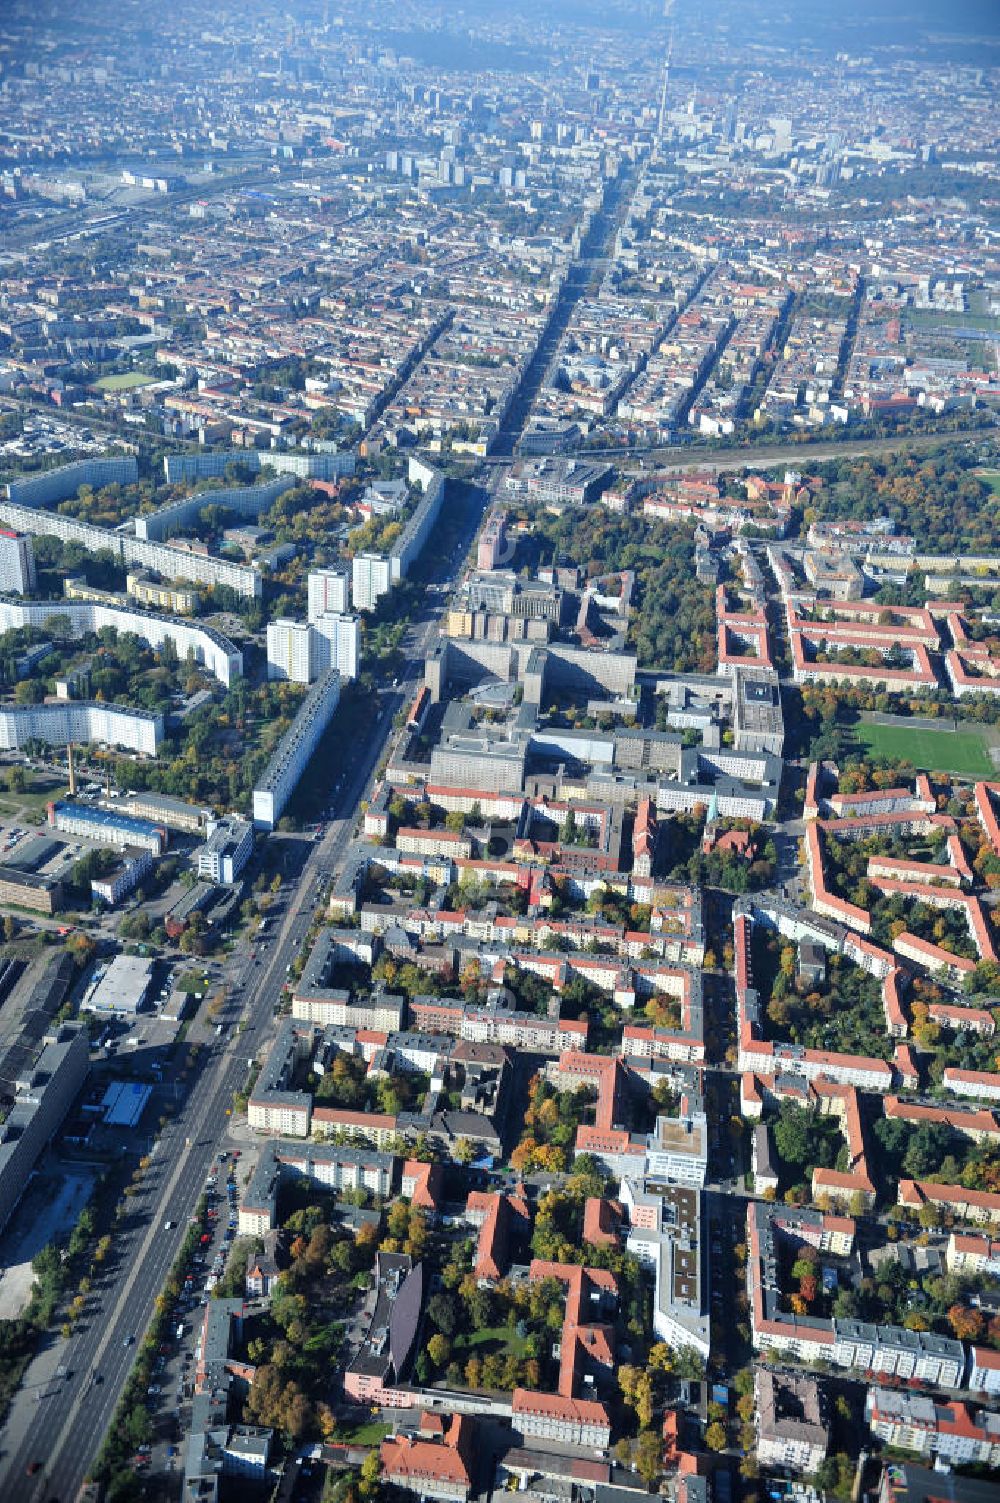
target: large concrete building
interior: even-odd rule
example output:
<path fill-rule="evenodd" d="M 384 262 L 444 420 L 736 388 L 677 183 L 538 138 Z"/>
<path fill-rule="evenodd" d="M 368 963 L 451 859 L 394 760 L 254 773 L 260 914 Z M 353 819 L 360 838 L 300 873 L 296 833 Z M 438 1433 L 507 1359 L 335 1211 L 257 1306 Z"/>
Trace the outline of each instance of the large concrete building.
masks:
<path fill-rule="evenodd" d="M 298 712 L 292 725 L 282 738 L 253 794 L 253 821 L 257 827 L 269 830 L 274 828 L 338 705 L 340 697 L 340 675 L 332 668 L 313 686 Z"/>
<path fill-rule="evenodd" d="M 630 1220 L 626 1247 L 654 1272 L 653 1329 L 657 1337 L 677 1349 L 691 1348 L 707 1359 L 710 1347 L 710 1325 L 702 1266 L 700 1190 L 691 1185 L 663 1185 L 655 1193 L 645 1190 L 641 1181 L 623 1179 L 620 1198 Z"/>
<path fill-rule="evenodd" d="M 392 582 L 389 558 L 367 552 L 356 554 L 352 561 L 351 599 L 354 610 L 374 610 L 380 598 L 390 590 Z"/>
<path fill-rule="evenodd" d="M 617 651 L 599 652 L 556 642 L 538 645 L 529 640 L 506 643 L 444 637 L 425 659 L 425 682 L 435 703 L 445 697 L 449 684 L 468 685 L 495 678 L 505 682 L 522 681 L 525 703 L 538 706 L 547 703 L 548 691 L 565 692 L 584 697 L 607 696 L 631 700 L 635 694 L 636 655 Z"/>
<path fill-rule="evenodd" d="M 136 538 L 152 541 L 164 541 L 170 537 L 190 530 L 204 508 L 214 506 L 241 518 L 258 518 L 283 493 L 294 486 L 296 480 L 286 476 L 252 486 L 233 487 L 203 492 L 169 502 L 152 512 L 133 517 L 133 525 Z"/>
<path fill-rule="evenodd" d="M 526 742 L 499 741 L 488 735 L 470 735 L 450 735 L 445 743 L 434 748 L 431 757 L 431 781 L 435 786 L 456 787 L 495 792 L 514 792 L 522 790 L 527 749 Z"/>
<path fill-rule="evenodd" d="M 28 508 L 41 508 L 74 497 L 84 484 L 96 490 L 111 484 L 136 484 L 138 477 L 137 461 L 132 455 L 87 458 L 37 474 L 20 477 L 7 483 L 5 489 L 9 501 Z"/>
<path fill-rule="evenodd" d="M 308 601 L 307 617 L 311 624 L 320 616 L 327 613 L 344 614 L 350 609 L 351 577 L 346 568 L 338 567 L 311 571 L 307 577 Z"/>
<path fill-rule="evenodd" d="M 93 743 L 119 747 L 148 756 L 156 756 L 163 736 L 163 717 L 155 713 L 114 704 L 85 701 L 70 701 L 37 705 L 0 707 L 0 750 L 22 750 L 34 739 L 56 746 Z"/>
<path fill-rule="evenodd" d="M 66 599 L 55 601 L 17 601 L 0 599 L 0 632 L 26 627 L 42 628 L 54 616 L 65 622 L 74 637 L 111 627 L 121 633 L 133 633 L 158 651 L 169 641 L 182 662 L 190 656 L 227 687 L 243 674 L 243 662 L 241 650 L 228 638 L 210 626 L 90 599 Z"/>
<path fill-rule="evenodd" d="M 111 553 L 120 565 L 153 572 L 171 580 L 182 580 L 211 587 L 225 585 L 246 598 L 258 598 L 262 592 L 262 576 L 257 568 L 225 559 L 191 551 L 170 543 L 151 541 L 81 521 L 76 518 L 11 501 L 0 502 L 0 522 L 31 536 L 54 536 L 65 542 L 75 542 L 89 552 Z"/>
<path fill-rule="evenodd" d="M 8 529 L 0 529 L 0 593 L 29 594 L 36 589 L 36 574 L 31 538 Z"/>
<path fill-rule="evenodd" d="M 358 677 L 360 652 L 360 622 L 358 617 L 323 611 L 310 623 L 296 622 L 283 618 L 269 624 L 267 628 L 268 678 L 305 684 L 311 683 L 332 669 L 336 670 L 344 680 Z"/>
<path fill-rule="evenodd" d="M 784 728 L 778 676 L 775 670 L 766 668 L 736 668 L 734 672 L 733 722 L 734 746 L 737 751 L 767 752 L 777 757 L 782 755 L 784 743 Z"/>
<path fill-rule="evenodd" d="M 0 1128 L 0 1232 L 15 1210 L 39 1155 L 63 1122 L 76 1095 L 84 1083 L 89 1065 L 89 1046 L 87 1031 L 78 1024 L 64 1024 L 44 1041 L 44 1046 L 32 1065 L 21 1073 L 14 1084 L 14 1105 Z"/>
<path fill-rule="evenodd" d="M 252 854 L 254 841 L 253 828 L 250 822 L 232 816 L 210 825 L 206 842 L 196 851 L 198 875 L 218 884 L 230 885 L 235 882 Z"/>
<path fill-rule="evenodd" d="M 63 832 L 81 837 L 94 843 L 123 849 L 131 847 L 148 851 L 158 857 L 168 845 L 168 830 L 150 821 L 93 805 L 66 800 L 53 802 L 48 807 L 48 821 L 50 826 Z"/>
<path fill-rule="evenodd" d="M 444 497 L 444 478 L 440 471 L 412 457 L 409 462 L 408 477 L 410 483 L 422 487 L 421 498 L 386 556 L 369 553 L 356 554 L 352 564 L 352 603 L 355 610 L 374 610 L 380 597 L 406 577 L 423 548 L 437 520 Z"/>
<path fill-rule="evenodd" d="M 354 474 L 355 454 L 351 451 L 339 451 L 333 448 L 323 448 L 313 452 L 299 454 L 273 450 L 261 451 L 253 449 L 211 450 L 201 453 L 174 453 L 164 456 L 164 472 L 167 483 L 189 482 L 204 478 L 224 476 L 230 464 L 239 465 L 245 472 L 258 473 L 266 467 L 279 474 L 293 476 L 297 479 L 313 479 L 330 480 Z"/>
<path fill-rule="evenodd" d="M 312 629 L 307 623 L 297 622 L 284 618 L 280 618 L 268 624 L 266 635 L 267 667 L 268 678 L 272 680 L 283 680 L 301 684 L 308 684 L 313 680 L 311 643 Z"/>
<path fill-rule="evenodd" d="M 330 612 L 325 612 L 318 616 L 310 629 L 312 633 L 311 647 L 313 667 L 316 676 L 334 668 L 344 680 L 352 680 L 358 677 L 360 660 L 360 622 L 357 616 Z"/>

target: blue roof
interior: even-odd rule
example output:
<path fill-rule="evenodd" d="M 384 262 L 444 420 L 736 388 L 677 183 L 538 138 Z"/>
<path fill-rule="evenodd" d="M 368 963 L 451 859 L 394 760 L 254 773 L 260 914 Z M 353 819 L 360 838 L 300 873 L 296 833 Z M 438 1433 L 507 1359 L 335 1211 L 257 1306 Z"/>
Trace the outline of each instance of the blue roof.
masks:
<path fill-rule="evenodd" d="M 98 827 L 111 828 L 133 832 L 137 834 L 148 834 L 158 831 L 161 827 L 152 821 L 84 804 L 72 803 L 68 801 L 57 801 L 54 806 L 56 813 L 63 811 L 74 818 Z"/>

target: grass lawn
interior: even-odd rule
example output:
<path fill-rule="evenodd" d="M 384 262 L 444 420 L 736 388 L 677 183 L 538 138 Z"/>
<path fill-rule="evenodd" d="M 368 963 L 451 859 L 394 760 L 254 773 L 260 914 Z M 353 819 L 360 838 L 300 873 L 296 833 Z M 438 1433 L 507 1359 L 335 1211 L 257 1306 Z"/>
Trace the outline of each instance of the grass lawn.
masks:
<path fill-rule="evenodd" d="M 0 818 L 15 820 L 36 820 L 45 816 L 46 806 L 51 801 L 56 801 L 67 796 L 68 788 L 50 787 L 37 792 L 31 791 L 12 793 L 5 790 L 0 791 Z"/>
<path fill-rule="evenodd" d="M 908 760 L 919 770 L 936 771 L 971 777 L 990 776 L 994 770 L 982 733 L 973 728 L 956 732 L 949 729 L 933 730 L 861 721 L 854 729 L 855 739 L 871 753 L 896 760 Z"/>
<path fill-rule="evenodd" d="M 907 325 L 916 328 L 967 328 L 992 332 L 998 329 L 998 320 L 993 316 L 984 313 L 939 311 L 932 309 L 919 309 L 907 308 L 903 315 Z"/>
<path fill-rule="evenodd" d="M 99 389 L 107 391 L 116 391 L 133 388 L 137 388 L 154 383 L 155 378 L 138 372 L 131 372 L 122 374 L 110 375 L 98 379 L 96 384 Z"/>
<path fill-rule="evenodd" d="M 391 1427 L 375 1421 L 354 1428 L 338 1427 L 335 1437 L 335 1442 L 361 1445 L 376 1446 L 380 1444 L 381 1440 L 391 1433 Z"/>
<path fill-rule="evenodd" d="M 526 1338 L 519 1336 L 516 1331 L 504 1326 L 484 1328 L 455 1338 L 453 1345 L 456 1352 L 460 1350 L 473 1352 L 482 1347 L 493 1353 L 509 1354 L 519 1358 L 525 1356 L 528 1350 Z"/>
<path fill-rule="evenodd" d="M 1000 470 L 990 469 L 982 469 L 975 471 L 977 476 L 988 485 L 993 494 L 1000 494 Z"/>

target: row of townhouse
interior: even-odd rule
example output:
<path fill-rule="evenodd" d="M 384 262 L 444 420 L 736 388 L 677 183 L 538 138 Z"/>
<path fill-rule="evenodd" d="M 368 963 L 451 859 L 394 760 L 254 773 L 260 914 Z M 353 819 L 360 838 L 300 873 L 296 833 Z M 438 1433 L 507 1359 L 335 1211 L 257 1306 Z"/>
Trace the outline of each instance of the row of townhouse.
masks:
<path fill-rule="evenodd" d="M 806 1082 L 793 1075 L 769 1077 L 744 1075 L 741 1080 L 741 1110 L 746 1117 L 761 1119 L 765 1107 L 788 1099 L 819 1114 L 836 1117 L 843 1133 L 848 1156 L 842 1169 L 815 1168 L 812 1174 L 811 1191 L 814 1201 L 822 1196 L 831 1205 L 848 1207 L 858 1201 L 867 1209 L 874 1207 L 876 1196 L 875 1187 L 869 1172 L 865 1139 L 857 1090 L 853 1086 L 837 1084 L 822 1077 Z M 760 1194 L 770 1187 L 777 1190 L 779 1177 L 772 1158 L 770 1129 L 758 1120 L 753 1139 L 755 1187 Z"/>
<path fill-rule="evenodd" d="M 993 696 L 1000 694 L 1000 660 L 984 645 L 968 635 L 964 618 L 956 611 L 946 617 L 954 647 L 945 654 L 944 663 L 946 675 L 956 697 L 961 698 L 969 694 L 985 694 Z"/>
<path fill-rule="evenodd" d="M 528 1270 L 530 1281 L 555 1280 L 566 1286 L 566 1299 L 564 1319 L 559 1342 L 560 1365 L 555 1395 L 516 1387 L 512 1397 L 512 1420 L 524 1435 L 556 1440 L 587 1449 L 604 1449 L 611 1439 L 611 1416 L 603 1396 L 612 1394 L 617 1361 L 614 1322 L 620 1292 L 614 1274 L 607 1270 L 533 1259 Z"/>
<path fill-rule="evenodd" d="M 708 1146 L 707 1118 L 699 1091 L 683 1093 L 677 1118 L 658 1114 L 651 1133 L 632 1131 L 628 1126 L 633 1098 L 644 1096 L 659 1072 L 645 1069 L 640 1061 L 574 1051 L 563 1055 L 546 1069 L 546 1077 L 561 1090 L 573 1090 L 585 1085 L 594 1089 L 597 1095 L 593 1123 L 578 1126 L 574 1147 L 577 1153 L 593 1156 L 616 1178 L 634 1178 L 643 1183 L 686 1185 L 699 1190 L 707 1176 Z"/>
<path fill-rule="evenodd" d="M 1000 1114 L 983 1107 L 970 1108 L 935 1105 L 891 1095 L 883 1100 L 883 1113 L 887 1118 L 907 1122 L 915 1127 L 923 1125 L 940 1126 L 977 1144 L 1000 1144 Z"/>
<path fill-rule="evenodd" d="M 931 881 L 904 881 L 886 871 L 905 870 L 913 876 L 911 863 L 872 857 L 869 862 L 869 880 L 875 889 L 889 895 L 902 895 L 929 906 L 954 909 L 962 913 L 981 961 L 997 959 L 989 918 L 977 897 Z M 824 867 L 824 834 L 828 830 L 842 836 L 847 821 L 827 822 L 814 817 L 805 828 L 805 852 L 814 908 L 821 914 L 867 934 L 871 927 L 870 913 L 829 890 Z M 894 955 L 954 985 L 959 985 L 977 969 L 975 961 L 904 930 L 893 938 Z M 890 963 L 884 973 L 883 1004 L 890 1035 L 903 1038 L 909 1035 L 909 1023 L 900 1003 L 908 981 L 907 971 L 865 940 L 856 940 L 852 957 L 857 960 L 865 953 L 881 956 Z M 991 1034 L 994 1020 L 983 1010 L 956 1009 L 948 1004 L 936 1004 L 937 1020 Z M 935 877 L 940 873 L 961 880 L 968 867 L 957 836 L 948 835 L 949 852 L 954 858 L 954 865 L 926 867 L 918 875 Z M 863 816 L 865 826 L 872 820 L 908 820 L 910 815 L 884 814 Z M 936 822 L 948 816 L 919 816 Z"/>
<path fill-rule="evenodd" d="M 598 950 L 615 953 L 624 960 L 657 959 L 666 962 L 700 966 L 705 952 L 701 898 L 699 892 L 656 880 L 642 872 L 581 874 L 568 866 L 535 864 L 522 860 L 471 859 L 457 854 L 465 838 L 440 830 L 412 832 L 405 827 L 398 832 L 396 849 L 382 847 L 369 858 L 389 873 L 427 878 L 442 885 L 461 883 L 463 879 L 519 888 L 527 897 L 527 911 L 520 915 L 503 913 L 495 903 L 480 909 L 428 909 L 403 897 L 391 903 L 368 902 L 360 906 L 360 925 L 369 934 L 383 934 L 399 925 L 414 938 L 432 942 L 456 942 L 463 938 L 501 946 L 549 949 L 554 941 L 571 951 Z M 548 912 L 558 884 L 577 900 L 608 891 L 651 908 L 649 930 L 633 929 L 585 914 L 556 918 Z M 649 840 L 655 839 L 655 812 L 647 799 L 646 821 L 633 841 L 639 866 L 649 859 L 642 830 L 652 831 Z M 374 816 L 376 822 L 384 818 L 380 806 Z"/>
<path fill-rule="evenodd" d="M 952 1094 L 975 1099 L 1000 1102 L 1000 1073 L 970 1070 L 948 1065 L 943 1072 L 941 1086 Z"/>
<path fill-rule="evenodd" d="M 975 947 L 980 961 L 997 962 L 990 924 L 982 904 L 976 896 L 947 887 L 904 881 L 894 877 L 871 878 L 871 885 L 884 894 L 909 897 L 925 906 L 958 912 L 965 921 L 970 939 Z"/>
<path fill-rule="evenodd" d="M 793 1246 L 807 1244 L 836 1255 L 847 1255 L 854 1246 L 855 1224 L 851 1219 L 802 1210 L 791 1211 L 754 1201 L 747 1209 L 747 1281 L 751 1310 L 751 1334 L 755 1351 L 791 1355 L 809 1363 L 818 1360 L 860 1373 L 882 1374 L 936 1387 L 961 1388 L 970 1377 L 981 1378 L 983 1348 L 967 1354 L 961 1341 L 895 1326 L 881 1326 L 865 1322 L 796 1315 L 786 1308 L 779 1277 L 779 1241 L 786 1238 Z M 1000 1354 L 996 1354 L 996 1382 L 1000 1389 Z"/>
<path fill-rule="evenodd" d="M 774 668 L 766 615 L 761 605 L 749 611 L 736 611 L 729 606 L 726 585 L 719 584 L 716 593 L 716 609 L 718 664 L 717 671 L 720 675 L 733 673 L 737 667 Z"/>
<path fill-rule="evenodd" d="M 941 1403 L 927 1397 L 876 1387 L 867 1391 L 865 1413 L 870 1430 L 885 1444 L 924 1456 L 933 1456 L 941 1467 L 976 1465 L 1000 1469 L 1000 1415 L 982 1410 L 975 1411 L 962 1401 Z"/>
<path fill-rule="evenodd" d="M 408 1012 L 411 1027 L 433 1033 L 449 1035 L 471 1042 L 497 1044 L 534 1053 L 557 1055 L 568 1049 L 586 1049 L 588 1026 L 586 1018 L 566 1019 L 543 1017 L 505 1006 L 484 1006 L 459 1000 L 419 995 L 410 1002 Z"/>
<path fill-rule="evenodd" d="M 404 898 L 395 901 L 363 904 L 360 910 L 361 929 L 368 935 L 383 936 L 391 929 L 401 928 L 414 939 L 432 943 L 458 943 L 465 939 L 499 950 L 526 946 L 544 953 L 559 945 L 569 954 L 602 952 L 624 962 L 648 959 L 699 965 L 704 953 L 703 938 L 688 937 L 683 912 L 678 920 L 672 913 L 659 910 L 651 917 L 650 930 L 633 930 L 585 915 L 557 919 L 549 916 L 544 902 L 530 905 L 529 912 L 520 916 L 501 913 L 493 903 L 482 909 L 424 909 Z M 455 873 L 450 861 L 439 865 L 430 857 L 413 868 L 407 861 L 385 860 L 386 870 L 423 876 L 447 883 Z M 526 878 L 529 898 L 541 892 L 543 897 L 550 889 L 548 881 L 540 880 L 521 868 L 517 885 L 523 888 Z"/>
<path fill-rule="evenodd" d="M 813 1081 L 822 1076 L 833 1082 L 883 1094 L 889 1091 L 900 1076 L 907 1078 L 912 1071 L 903 1045 L 898 1045 L 894 1063 L 868 1057 L 805 1048 L 798 1045 L 770 1042 L 763 1037 L 761 1001 L 752 980 L 751 941 L 753 923 L 767 916 L 752 905 L 738 905 L 734 910 L 734 947 L 738 1048 L 738 1067 L 741 1072 L 766 1077 L 787 1073 Z"/>
<path fill-rule="evenodd" d="M 239 1205 L 239 1235 L 259 1238 L 276 1227 L 278 1198 L 283 1181 L 304 1178 L 317 1185 L 336 1190 L 365 1190 L 376 1197 L 387 1198 L 397 1186 L 399 1161 L 390 1154 L 352 1145 L 292 1142 L 279 1137 L 263 1143 L 254 1169 Z"/>
<path fill-rule="evenodd" d="M 977 819 L 986 836 L 991 848 L 995 854 L 1000 855 L 1000 826 L 993 803 L 994 798 L 1000 797 L 1000 783 L 988 782 L 977 782 L 974 788 L 974 800 Z"/>
<path fill-rule="evenodd" d="M 1000 1195 L 988 1192 L 969 1189 L 961 1185 L 901 1178 L 898 1185 L 897 1202 L 912 1212 L 927 1206 L 936 1207 L 942 1212 L 991 1227 L 1000 1227 Z"/>
<path fill-rule="evenodd" d="M 794 632 L 790 638 L 793 678 L 796 683 L 862 684 L 892 692 L 907 693 L 936 690 L 939 685 L 926 648 L 919 642 L 904 648 L 881 647 L 877 643 L 865 644 L 865 649 L 885 657 L 896 654 L 906 666 L 893 666 L 884 661 L 878 665 L 839 661 L 830 658 L 829 653 L 845 645 L 831 638 L 821 625 Z"/>
<path fill-rule="evenodd" d="M 799 312 L 791 320 L 780 355 L 774 362 L 755 417 L 772 419 L 783 426 L 814 427 L 846 419 L 846 412 L 842 405 L 833 401 L 833 388 L 838 374 L 841 350 L 847 334 L 847 324 L 844 319 Z"/>
<path fill-rule="evenodd" d="M 929 653 L 940 646 L 940 633 L 929 609 L 894 608 L 891 612 L 861 601 L 820 600 L 793 588 L 788 564 L 776 556 L 786 615 L 795 682 L 859 682 L 905 692 L 938 687 Z M 838 661 L 835 654 L 842 649 L 869 653 L 882 661 L 871 664 Z"/>

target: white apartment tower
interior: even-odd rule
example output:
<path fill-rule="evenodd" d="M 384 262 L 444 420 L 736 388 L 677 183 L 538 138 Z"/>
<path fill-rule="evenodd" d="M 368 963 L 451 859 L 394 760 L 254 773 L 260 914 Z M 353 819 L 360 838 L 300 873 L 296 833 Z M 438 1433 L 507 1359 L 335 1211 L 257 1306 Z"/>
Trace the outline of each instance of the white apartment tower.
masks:
<path fill-rule="evenodd" d="M 313 634 L 309 625 L 285 619 L 278 619 L 267 626 L 266 641 L 268 679 L 273 680 L 289 680 L 296 683 L 309 684 L 313 679 L 311 639 Z"/>
<path fill-rule="evenodd" d="M 352 565 L 352 603 L 355 610 L 373 610 L 381 596 L 390 590 L 392 583 L 389 558 L 367 553 L 361 553 L 354 557 Z"/>
<path fill-rule="evenodd" d="M 310 572 L 307 579 L 308 591 L 308 621 L 313 624 L 318 617 L 326 613 L 344 614 L 350 609 L 350 577 L 346 568 L 329 568 Z"/>
<path fill-rule="evenodd" d="M 358 617 L 341 613 L 325 612 L 318 616 L 312 625 L 312 669 L 314 677 L 319 677 L 330 668 L 336 668 L 343 679 L 354 679 L 358 677 L 360 650 L 360 623 Z"/>
<path fill-rule="evenodd" d="M 36 574 L 31 537 L 0 527 L 0 593 L 25 595 L 33 593 L 36 587 Z"/>

